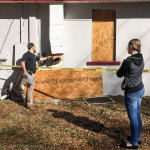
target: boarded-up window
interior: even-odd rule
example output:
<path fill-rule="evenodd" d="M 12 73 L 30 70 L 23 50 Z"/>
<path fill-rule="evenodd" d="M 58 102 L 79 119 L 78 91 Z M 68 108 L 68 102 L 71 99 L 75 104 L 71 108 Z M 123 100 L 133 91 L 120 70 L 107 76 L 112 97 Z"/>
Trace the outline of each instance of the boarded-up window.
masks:
<path fill-rule="evenodd" d="M 115 57 L 115 30 L 116 16 L 116 12 L 113 10 L 93 10 L 92 13 L 92 61 L 114 61 Z"/>

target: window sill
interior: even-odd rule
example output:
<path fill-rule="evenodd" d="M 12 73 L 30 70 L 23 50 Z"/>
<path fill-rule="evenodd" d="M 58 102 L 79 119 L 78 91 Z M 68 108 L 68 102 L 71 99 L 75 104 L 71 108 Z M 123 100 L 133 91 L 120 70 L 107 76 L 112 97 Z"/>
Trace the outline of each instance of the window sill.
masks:
<path fill-rule="evenodd" d="M 120 65 L 120 62 L 118 61 L 90 61 L 86 63 L 88 64 L 86 65 L 91 65 L 89 66 L 95 65 L 93 66 L 98 65 L 105 65 L 106 66 L 107 65 L 111 65 L 109 66 L 114 65 Z"/>

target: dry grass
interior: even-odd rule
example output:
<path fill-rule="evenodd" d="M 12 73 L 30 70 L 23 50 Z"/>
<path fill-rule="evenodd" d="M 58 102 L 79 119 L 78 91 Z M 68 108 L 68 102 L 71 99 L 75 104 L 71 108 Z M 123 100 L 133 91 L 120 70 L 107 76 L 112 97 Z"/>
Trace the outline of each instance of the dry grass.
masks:
<path fill-rule="evenodd" d="M 111 97 L 116 101 L 114 104 L 100 105 L 87 105 L 84 101 L 80 100 L 66 100 L 62 101 L 57 105 L 50 103 L 35 103 L 36 110 L 32 111 L 29 110 L 24 107 L 22 102 L 16 102 L 8 100 L 2 101 L 0 103 L 0 149 L 46 149 L 51 150 L 56 149 L 62 150 L 66 149 L 75 150 L 108 150 L 112 150 L 121 149 L 120 145 L 122 142 L 130 132 L 129 129 L 129 123 L 123 101 L 123 99 L 120 95 L 115 97 Z M 141 110 L 142 117 L 143 123 L 142 140 L 142 144 L 139 149 L 144 150 L 150 150 L 150 97 L 144 97 Z"/>

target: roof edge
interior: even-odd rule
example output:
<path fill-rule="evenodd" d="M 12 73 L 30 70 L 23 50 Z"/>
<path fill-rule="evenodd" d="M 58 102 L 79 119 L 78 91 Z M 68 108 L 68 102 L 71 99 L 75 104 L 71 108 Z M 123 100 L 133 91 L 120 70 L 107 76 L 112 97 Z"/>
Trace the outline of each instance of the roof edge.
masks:
<path fill-rule="evenodd" d="M 146 2 L 150 2 L 150 0 L 0 0 L 0 3 L 51 3 L 49 2 L 54 3 L 52 2 L 57 3 L 133 3 Z"/>

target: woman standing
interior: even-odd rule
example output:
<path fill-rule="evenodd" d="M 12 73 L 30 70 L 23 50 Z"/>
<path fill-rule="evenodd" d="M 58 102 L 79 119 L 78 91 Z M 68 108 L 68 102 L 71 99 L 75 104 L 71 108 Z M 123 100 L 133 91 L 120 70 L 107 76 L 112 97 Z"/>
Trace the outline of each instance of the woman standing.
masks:
<path fill-rule="evenodd" d="M 125 105 L 130 122 L 130 128 L 131 136 L 129 137 L 128 138 L 130 142 L 131 143 L 127 143 L 124 147 L 128 149 L 138 149 L 138 145 L 140 142 L 142 127 L 142 123 L 140 113 L 141 102 L 145 92 L 144 86 L 142 82 L 142 73 L 144 66 L 144 61 L 141 53 L 141 44 L 140 40 L 136 39 L 131 39 L 133 40 L 129 41 L 128 48 L 127 47 L 128 52 L 131 56 L 126 58 L 123 62 L 120 68 L 117 72 L 117 76 L 121 78 L 122 77 L 124 76 L 124 79 L 122 87 L 123 87 L 125 91 L 124 98 Z"/>

